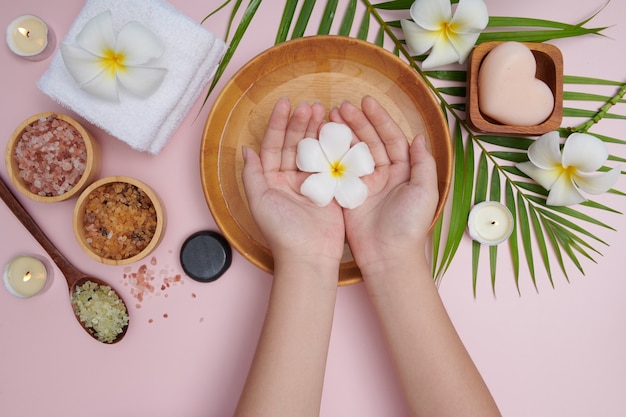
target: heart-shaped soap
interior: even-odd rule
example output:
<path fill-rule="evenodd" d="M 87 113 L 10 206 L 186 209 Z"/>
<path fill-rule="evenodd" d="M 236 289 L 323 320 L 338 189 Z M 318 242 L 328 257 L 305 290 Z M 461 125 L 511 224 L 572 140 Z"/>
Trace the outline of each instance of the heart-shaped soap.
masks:
<path fill-rule="evenodd" d="M 554 108 L 554 95 L 548 86 L 542 81 L 536 78 L 536 70 L 537 64 L 533 53 L 524 44 L 517 42 L 504 42 L 493 49 L 485 56 L 480 68 L 478 78 L 478 99 L 480 112 L 505 125 L 518 126 L 533 126 L 538 125 L 548 119 Z"/>

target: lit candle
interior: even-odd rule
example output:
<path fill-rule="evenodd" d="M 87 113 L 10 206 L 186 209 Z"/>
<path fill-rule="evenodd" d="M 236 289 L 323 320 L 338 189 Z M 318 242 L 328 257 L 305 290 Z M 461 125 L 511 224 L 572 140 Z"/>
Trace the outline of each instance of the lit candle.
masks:
<path fill-rule="evenodd" d="M 54 49 L 56 41 L 53 31 L 49 29 L 46 23 L 38 17 L 33 15 L 22 15 L 13 20 L 7 28 L 6 39 L 7 44 L 11 51 L 17 55 L 26 59 L 35 61 L 42 60 L 48 57 Z"/>
<path fill-rule="evenodd" d="M 29 298 L 43 291 L 49 278 L 46 266 L 41 260 L 30 256 L 19 256 L 12 259 L 5 268 L 3 278 L 5 287 L 14 296 L 22 298 Z"/>
<path fill-rule="evenodd" d="M 482 244 L 492 246 L 503 242 L 508 239 L 513 229 L 513 216 L 506 206 L 494 201 L 485 201 L 474 206 L 470 212 L 468 220 L 468 231 L 471 237 Z"/>

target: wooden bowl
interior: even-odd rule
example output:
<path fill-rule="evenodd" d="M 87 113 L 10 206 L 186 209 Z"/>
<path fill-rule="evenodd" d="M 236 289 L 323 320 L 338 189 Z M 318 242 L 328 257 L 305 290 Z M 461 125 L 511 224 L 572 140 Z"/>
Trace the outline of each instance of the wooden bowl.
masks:
<path fill-rule="evenodd" d="M 139 180 L 123 176 L 114 176 L 101 179 L 88 186 L 80 195 L 75 205 L 73 217 L 73 228 L 76 239 L 83 250 L 94 259 L 102 263 L 112 265 L 125 265 L 139 261 L 152 252 L 160 242 L 165 226 L 165 213 L 161 201 L 151 188 Z M 107 219 L 112 216 L 117 218 L 115 227 Z M 138 219 L 144 219 L 142 224 Z"/>
<path fill-rule="evenodd" d="M 467 99 L 467 120 L 471 128 L 479 132 L 508 134 L 509 135 L 541 135 L 559 128 L 562 120 L 563 102 L 563 58 L 559 49 L 553 45 L 542 43 L 533 43 L 521 42 L 533 52 L 537 64 L 536 78 L 544 82 L 551 90 L 555 99 L 554 107 L 550 116 L 540 124 L 532 126 L 515 126 L 503 124 L 483 114 L 480 110 L 478 96 L 478 74 L 482 63 L 487 54 L 502 42 L 485 42 L 475 47 L 468 62 Z"/>
<path fill-rule="evenodd" d="M 9 178 L 16 188 L 24 195 L 34 200 L 42 202 L 56 202 L 66 200 L 77 196 L 85 187 L 96 179 L 99 174 L 101 162 L 100 151 L 97 143 L 93 136 L 78 122 L 69 116 L 60 113 L 50 112 L 45 112 L 31 116 L 25 120 L 16 128 L 12 134 L 6 149 L 5 160 Z M 31 184 L 27 183 L 20 175 L 21 170 L 14 156 L 21 140 L 24 140 L 23 135 L 27 132 L 27 128 L 41 120 L 53 120 L 54 118 L 67 123 L 77 130 L 85 145 L 86 155 L 85 163 L 83 172 L 79 179 L 67 190 L 60 194 L 52 195 L 41 195 L 35 192 L 31 188 Z M 27 158 L 28 161 L 34 162 L 36 157 L 42 157 L 53 154 L 45 151 L 36 151 Z"/>
<path fill-rule="evenodd" d="M 373 44 L 352 38 L 336 36 L 315 36 L 282 43 L 258 55 L 240 69 L 226 85 L 217 98 L 206 121 L 203 135 L 200 160 L 202 185 L 207 202 L 218 227 L 234 248 L 255 265 L 269 273 L 273 268 L 273 258 L 249 211 L 241 178 L 243 145 L 258 150 L 274 104 L 281 97 L 289 97 L 294 107 L 303 101 L 311 102 L 318 100 L 329 109 L 347 100 L 358 106 L 367 94 L 379 101 L 399 124 L 410 142 L 417 133 L 424 133 L 429 148 L 437 162 L 437 173 L 440 198 L 435 220 L 442 211 L 449 191 L 452 172 L 452 147 L 447 124 L 434 96 L 414 69 L 393 54 Z M 348 249 L 340 268 L 339 285 L 345 285 L 361 281 L 361 274 L 351 256 Z"/>

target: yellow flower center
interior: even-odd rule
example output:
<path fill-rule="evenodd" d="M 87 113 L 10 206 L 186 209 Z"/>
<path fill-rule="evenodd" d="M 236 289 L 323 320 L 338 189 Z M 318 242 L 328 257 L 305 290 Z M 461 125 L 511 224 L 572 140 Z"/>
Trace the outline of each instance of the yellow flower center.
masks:
<path fill-rule="evenodd" d="M 561 175 L 565 175 L 569 178 L 571 178 L 575 176 L 577 170 L 575 166 L 569 166 L 567 167 L 561 166 Z"/>
<path fill-rule="evenodd" d="M 126 57 L 124 53 L 115 51 L 112 49 L 108 49 L 103 51 L 103 55 L 100 59 L 100 65 L 106 70 L 107 74 L 111 77 L 115 77 L 116 72 L 120 71 L 125 70 L 126 66 L 124 63 Z"/>
<path fill-rule="evenodd" d="M 444 35 L 446 39 L 450 39 L 456 37 L 457 35 L 455 32 L 455 24 L 451 22 L 445 21 L 441 23 L 440 28 L 440 33 Z"/>
<path fill-rule="evenodd" d="M 331 173 L 333 176 L 337 178 L 341 178 L 344 174 L 345 170 L 345 166 L 340 162 L 342 161 L 337 161 L 331 164 Z"/>

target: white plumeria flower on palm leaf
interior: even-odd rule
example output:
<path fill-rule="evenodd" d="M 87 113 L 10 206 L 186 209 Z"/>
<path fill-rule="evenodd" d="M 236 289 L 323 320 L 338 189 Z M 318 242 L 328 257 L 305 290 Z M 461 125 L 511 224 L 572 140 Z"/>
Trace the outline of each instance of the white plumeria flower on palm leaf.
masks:
<path fill-rule="evenodd" d="M 516 167 L 549 191 L 546 205 L 565 206 L 577 204 L 587 200 L 580 191 L 594 195 L 601 194 L 611 189 L 617 181 L 622 169 L 618 166 L 607 172 L 595 172 L 605 164 L 609 154 L 606 145 L 599 139 L 589 134 L 577 133 L 570 135 L 561 152 L 559 133 L 555 131 L 546 134 L 537 139 L 528 149 L 529 162 L 518 163 Z"/>
<path fill-rule="evenodd" d="M 414 55 L 421 55 L 432 50 L 422 65 L 424 70 L 457 62 L 462 64 L 467 59 L 481 32 L 487 26 L 489 19 L 487 8 L 483 0 L 460 0 L 453 16 L 450 0 L 416 0 L 409 9 L 412 20 L 402 20 L 401 24 L 407 44 Z"/>
<path fill-rule="evenodd" d="M 304 138 L 298 143 L 296 160 L 297 166 L 301 171 L 314 173 L 305 180 L 301 186 L 300 192 L 319 206 L 323 207 L 331 203 L 334 197 L 340 206 L 350 209 L 355 208 L 362 204 L 368 196 L 367 185 L 359 178 L 374 172 L 375 164 L 368 147 L 364 142 L 360 142 L 351 147 L 352 131 L 347 125 L 331 122 L 322 126 L 319 135 L 319 140 L 312 138 Z"/>
<path fill-rule="evenodd" d="M 142 24 L 136 21 L 128 22 L 115 37 L 111 11 L 106 11 L 91 19 L 76 37 L 77 47 L 62 43 L 60 50 L 67 69 L 81 88 L 90 93 L 101 98 L 113 101 L 119 101 L 118 82 L 131 94 L 144 98 L 155 92 L 163 80 L 167 70 L 153 66 L 154 61 L 163 55 L 165 48 L 161 40 Z"/>

